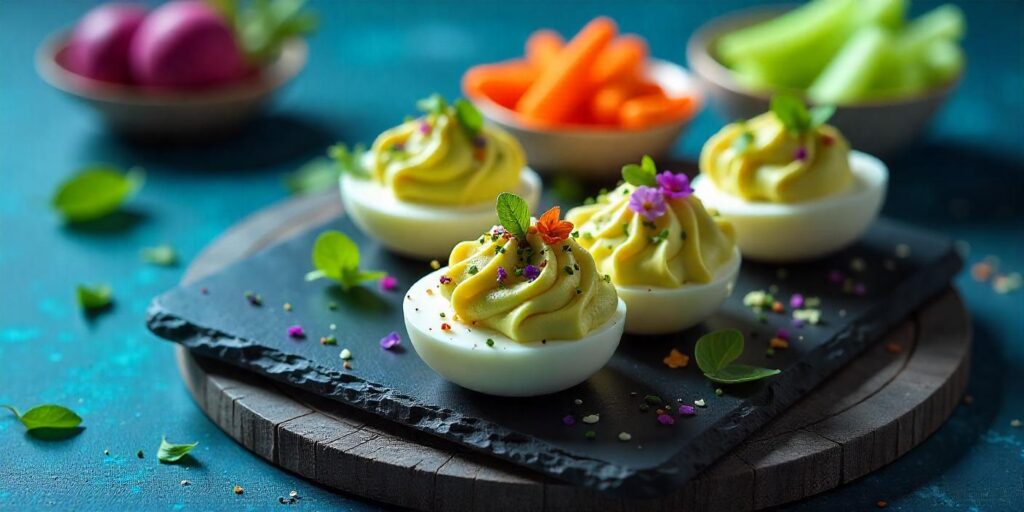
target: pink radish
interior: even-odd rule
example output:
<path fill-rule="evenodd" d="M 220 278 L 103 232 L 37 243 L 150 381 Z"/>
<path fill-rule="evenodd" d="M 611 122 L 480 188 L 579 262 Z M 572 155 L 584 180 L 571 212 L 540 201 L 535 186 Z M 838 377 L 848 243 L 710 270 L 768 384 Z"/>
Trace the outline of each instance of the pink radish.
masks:
<path fill-rule="evenodd" d="M 131 79 L 129 55 L 132 38 L 146 16 L 146 9 L 140 5 L 121 3 L 110 3 L 97 6 L 88 12 L 74 28 L 68 47 L 65 64 L 73 72 L 97 80 L 121 83 L 129 83 Z"/>

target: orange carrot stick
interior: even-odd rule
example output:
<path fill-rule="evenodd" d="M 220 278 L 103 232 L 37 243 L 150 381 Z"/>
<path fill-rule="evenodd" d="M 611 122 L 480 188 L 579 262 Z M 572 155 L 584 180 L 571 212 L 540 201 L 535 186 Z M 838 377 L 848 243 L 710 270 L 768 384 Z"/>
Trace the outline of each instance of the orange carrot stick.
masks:
<path fill-rule="evenodd" d="M 618 38 L 611 43 L 594 65 L 591 72 L 591 80 L 596 84 L 604 84 L 614 80 L 620 80 L 632 77 L 638 77 L 641 73 L 648 54 L 648 48 L 645 40 L 635 35 L 625 35 Z"/>
<path fill-rule="evenodd" d="M 619 112 L 626 101 L 636 97 L 652 95 L 664 95 L 661 88 L 657 83 L 646 81 L 637 81 L 632 76 L 625 79 L 616 80 L 602 86 L 595 92 L 590 101 L 589 108 L 592 118 L 600 124 L 615 125 L 619 123 Z"/>
<path fill-rule="evenodd" d="M 696 105 L 693 99 L 689 97 L 673 98 L 667 98 L 662 95 L 649 95 L 630 99 L 624 103 L 619 113 L 619 121 L 622 127 L 628 129 L 640 129 L 687 118 L 693 114 Z"/>
<path fill-rule="evenodd" d="M 540 72 L 533 65 L 524 60 L 513 60 L 499 63 L 479 65 L 469 69 L 463 77 L 462 85 L 464 93 L 469 97 L 485 97 L 507 108 L 513 108 L 525 92 L 536 79 Z"/>
<path fill-rule="evenodd" d="M 544 69 L 552 63 L 562 49 L 565 43 L 561 36 L 558 33 L 551 30 L 537 30 L 528 39 L 525 46 L 525 55 L 528 62 L 540 69 Z"/>
<path fill-rule="evenodd" d="M 517 110 L 529 118 L 558 122 L 563 120 L 586 100 L 591 89 L 590 78 L 590 70 L 605 48 L 615 35 L 617 29 L 614 21 L 606 17 L 599 17 L 590 22 L 570 41 L 549 66 L 545 69 L 517 103 Z"/>

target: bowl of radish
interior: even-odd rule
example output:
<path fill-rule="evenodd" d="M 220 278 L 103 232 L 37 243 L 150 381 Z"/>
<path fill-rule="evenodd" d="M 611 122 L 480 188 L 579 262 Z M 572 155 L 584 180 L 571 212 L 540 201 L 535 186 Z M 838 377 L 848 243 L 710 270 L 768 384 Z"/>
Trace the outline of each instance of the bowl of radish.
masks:
<path fill-rule="evenodd" d="M 702 104 L 700 93 L 688 72 L 678 64 L 649 57 L 646 41 L 635 35 L 619 34 L 614 21 L 600 16 L 591 21 L 568 42 L 551 30 L 538 30 L 527 39 L 524 58 L 474 66 L 464 74 L 462 84 L 464 95 L 479 109 L 486 119 L 512 133 L 523 145 L 530 166 L 547 175 L 569 175 L 586 180 L 605 181 L 618 178 L 624 163 L 638 161 L 645 155 L 666 155 Z"/>
<path fill-rule="evenodd" d="M 308 49 L 302 37 L 315 27 L 315 16 L 302 9 L 303 0 L 278 0 L 241 4 L 234 0 L 173 0 L 150 10 L 141 5 L 126 3 L 105 3 L 90 9 L 72 29 L 49 36 L 36 52 L 36 70 L 49 85 L 94 108 L 111 128 L 126 135 L 150 138 L 200 138 L 227 132 L 242 125 L 268 103 L 275 91 L 295 77 L 305 65 Z"/>
<path fill-rule="evenodd" d="M 965 59 L 959 44 L 964 32 L 963 13 L 954 5 L 943 5 L 910 20 L 905 15 L 908 0 L 813 0 L 800 6 L 769 6 L 740 11 L 708 22 L 692 35 L 687 46 L 687 61 L 712 103 L 728 120 L 749 118 L 767 110 L 773 92 L 800 93 L 809 104 L 835 105 L 837 109 L 830 122 L 842 131 L 857 149 L 881 156 L 890 155 L 910 145 L 947 99 L 961 77 Z"/>

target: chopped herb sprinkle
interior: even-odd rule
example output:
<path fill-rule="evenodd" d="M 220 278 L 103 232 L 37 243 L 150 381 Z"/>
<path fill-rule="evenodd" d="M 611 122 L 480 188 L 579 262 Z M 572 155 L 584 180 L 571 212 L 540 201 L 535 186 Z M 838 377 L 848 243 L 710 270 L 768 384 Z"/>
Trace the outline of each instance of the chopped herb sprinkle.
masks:
<path fill-rule="evenodd" d="M 488 347 L 493 347 L 495 343 L 493 339 L 491 338 L 487 338 L 486 343 Z"/>

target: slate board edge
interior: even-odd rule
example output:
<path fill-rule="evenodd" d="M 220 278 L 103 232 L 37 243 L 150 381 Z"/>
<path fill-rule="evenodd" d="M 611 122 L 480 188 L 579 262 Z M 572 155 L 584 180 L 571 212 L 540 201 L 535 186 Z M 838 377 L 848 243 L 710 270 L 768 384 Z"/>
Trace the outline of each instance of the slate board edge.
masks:
<path fill-rule="evenodd" d="M 162 308 L 159 297 L 154 300 L 147 314 L 147 327 L 157 335 L 185 346 L 196 353 L 214 357 L 285 383 L 318 393 L 420 430 L 574 483 L 634 498 L 651 498 L 666 494 L 710 465 L 722 452 L 719 448 L 712 453 L 700 449 L 704 446 L 735 447 L 757 429 L 866 348 L 916 307 L 948 286 L 948 280 L 937 281 L 934 272 L 951 277 L 960 269 L 961 261 L 951 246 L 931 270 L 905 282 L 892 292 L 897 296 L 894 307 L 887 307 L 869 324 L 854 323 L 830 341 L 809 353 L 806 359 L 818 359 L 818 364 L 798 363 L 773 380 L 760 392 L 748 399 L 745 405 L 694 439 L 658 468 L 636 470 L 597 460 L 579 457 L 541 441 L 489 422 L 472 421 L 454 411 L 419 403 L 415 399 L 350 374 L 327 369 L 298 356 L 290 355 L 215 330 L 192 325 Z M 789 382 L 801 379 L 813 384 L 797 389 Z M 279 371 L 283 365 L 295 368 L 290 371 Z"/>

